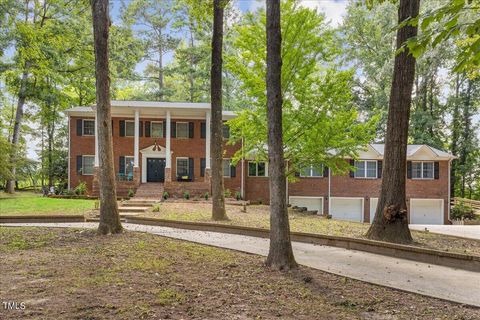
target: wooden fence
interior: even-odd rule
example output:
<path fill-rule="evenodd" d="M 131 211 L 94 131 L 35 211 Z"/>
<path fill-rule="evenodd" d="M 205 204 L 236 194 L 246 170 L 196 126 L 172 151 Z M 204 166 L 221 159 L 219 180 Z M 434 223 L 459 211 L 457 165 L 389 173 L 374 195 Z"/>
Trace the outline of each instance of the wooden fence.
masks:
<path fill-rule="evenodd" d="M 456 197 L 452 199 L 452 205 L 461 204 L 470 207 L 474 210 L 474 213 L 480 215 L 480 201 L 463 198 Z"/>

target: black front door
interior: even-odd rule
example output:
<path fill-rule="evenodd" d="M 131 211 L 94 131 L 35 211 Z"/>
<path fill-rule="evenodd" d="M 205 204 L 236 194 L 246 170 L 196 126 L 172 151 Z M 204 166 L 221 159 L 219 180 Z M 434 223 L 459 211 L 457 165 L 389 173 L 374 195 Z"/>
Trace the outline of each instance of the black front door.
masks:
<path fill-rule="evenodd" d="M 165 166 L 166 161 L 165 158 L 147 158 L 147 182 L 163 182 L 164 180 Z"/>

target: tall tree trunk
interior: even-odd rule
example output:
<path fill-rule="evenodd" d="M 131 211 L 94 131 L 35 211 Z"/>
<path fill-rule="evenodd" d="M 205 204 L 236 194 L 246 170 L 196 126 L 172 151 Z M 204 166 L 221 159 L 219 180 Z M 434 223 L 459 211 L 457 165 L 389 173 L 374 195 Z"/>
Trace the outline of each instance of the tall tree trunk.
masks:
<path fill-rule="evenodd" d="M 194 102 L 194 53 L 193 55 L 194 45 L 193 26 L 191 22 L 190 23 L 190 57 L 189 61 L 190 65 L 189 80 L 189 86 L 190 102 Z"/>
<path fill-rule="evenodd" d="M 24 114 L 23 110 L 26 98 L 28 75 L 29 64 L 27 61 L 25 64 L 25 70 L 22 75 L 18 97 L 15 119 L 12 137 L 11 144 L 11 148 L 10 161 L 12 165 L 11 169 L 12 179 L 7 180 L 6 187 L 6 193 L 14 193 L 15 191 L 16 160 L 18 151 L 18 146 L 21 130 L 21 126 Z"/>
<path fill-rule="evenodd" d="M 162 101 L 164 96 L 164 80 L 163 61 L 163 48 L 161 44 L 162 42 L 162 31 L 163 30 L 159 29 L 159 48 L 158 52 L 159 56 L 158 60 L 159 68 L 159 101 Z"/>
<path fill-rule="evenodd" d="M 467 173 L 465 167 L 467 163 L 467 157 L 471 147 L 470 135 L 471 133 L 471 112 L 470 112 L 472 101 L 471 97 L 472 93 L 472 85 L 473 81 L 469 78 L 467 81 L 467 89 L 466 94 L 464 98 L 463 105 L 463 121 L 462 125 L 463 129 L 462 134 L 462 146 L 460 151 L 460 155 L 458 163 L 461 169 L 462 177 L 461 190 L 460 188 L 462 198 L 465 197 L 465 192 L 466 184 L 465 177 Z"/>
<path fill-rule="evenodd" d="M 223 220 L 227 219 L 225 208 L 224 189 L 222 161 L 223 152 L 222 115 L 222 57 L 223 35 L 223 22 L 225 1 L 219 0 L 214 0 L 213 32 L 212 41 L 212 54 L 211 77 L 211 169 L 212 199 L 212 220 Z"/>
<path fill-rule="evenodd" d="M 110 92 L 109 66 L 108 57 L 109 15 L 108 0 L 92 0 L 92 8 L 95 54 L 96 80 L 97 120 L 97 127 L 99 159 L 99 166 L 98 170 L 100 191 L 100 220 L 98 231 L 101 234 L 110 234 L 122 232 L 116 196 L 112 138 L 111 117 Z"/>
<path fill-rule="evenodd" d="M 459 126 L 459 104 L 460 106 L 459 99 L 459 94 L 461 82 L 460 78 L 460 74 L 457 74 L 455 82 L 455 91 L 454 106 L 452 118 L 452 133 L 451 154 L 456 155 L 458 151 Z M 450 177 L 451 175 L 450 193 L 451 197 L 455 197 L 455 186 L 457 178 L 458 162 L 455 158 L 451 165 L 451 170 Z"/>
<path fill-rule="evenodd" d="M 374 220 L 367 234 L 367 238 L 378 240 L 402 243 L 408 243 L 412 241 L 411 233 L 408 227 L 408 221 L 406 199 L 406 158 L 409 120 L 411 104 L 413 83 L 415 76 L 415 59 L 407 48 L 395 57 L 394 71 L 390 97 L 383 171 L 380 197 Z M 400 0 L 398 15 L 399 23 L 411 17 L 418 17 L 420 0 Z M 417 27 L 407 25 L 397 30 L 397 49 L 401 48 L 406 40 L 417 35 Z"/>
<path fill-rule="evenodd" d="M 267 100 L 268 134 L 268 145 L 269 163 L 268 167 L 269 179 L 270 203 L 270 242 L 269 253 L 266 261 L 266 265 L 271 268 L 279 270 L 288 270 L 297 266 L 294 257 L 290 237 L 290 231 L 286 199 L 286 186 L 285 165 L 283 149 L 282 107 L 281 74 L 282 63 L 281 54 L 280 0 L 268 0 L 266 8 L 266 28 L 267 50 L 267 73 L 266 78 Z"/>

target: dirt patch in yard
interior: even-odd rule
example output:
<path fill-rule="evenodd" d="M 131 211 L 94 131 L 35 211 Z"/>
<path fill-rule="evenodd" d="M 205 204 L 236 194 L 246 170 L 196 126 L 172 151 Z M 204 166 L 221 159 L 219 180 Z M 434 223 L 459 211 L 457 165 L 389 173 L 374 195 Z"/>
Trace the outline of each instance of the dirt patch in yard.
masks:
<path fill-rule="evenodd" d="M 247 212 L 243 212 L 243 206 L 229 205 L 226 206 L 227 214 L 230 220 L 218 222 L 211 220 L 211 204 L 202 202 L 166 202 L 159 204 L 159 212 L 148 212 L 141 215 L 144 216 L 173 220 L 218 223 L 263 228 L 269 229 L 269 207 L 265 205 L 252 205 L 247 207 Z M 370 225 L 365 223 L 361 223 L 328 219 L 315 215 L 300 214 L 290 209 L 289 214 L 291 230 L 294 231 L 339 236 L 359 238 L 363 238 Z M 410 245 L 426 248 L 450 252 L 460 253 L 480 256 L 480 240 L 468 239 L 419 231 L 412 231 L 412 236 L 415 242 Z"/>
<path fill-rule="evenodd" d="M 1 319 L 259 319 L 479 319 L 480 310 L 456 304 L 368 284 L 304 267 L 285 273 L 270 271 L 264 267 L 262 257 L 147 234 L 128 232 L 120 235 L 99 236 L 92 230 L 34 228 L 4 228 L 0 229 L 0 253 L 2 257 L 0 272 L 2 301 L 25 302 L 25 310 L 0 310 Z"/>

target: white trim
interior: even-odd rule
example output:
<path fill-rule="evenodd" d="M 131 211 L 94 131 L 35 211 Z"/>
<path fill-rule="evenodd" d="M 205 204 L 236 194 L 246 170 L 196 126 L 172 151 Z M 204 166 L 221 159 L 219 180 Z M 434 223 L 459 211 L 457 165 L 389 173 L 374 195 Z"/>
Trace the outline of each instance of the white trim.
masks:
<path fill-rule="evenodd" d="M 176 132 L 175 138 L 178 139 L 188 139 L 189 137 L 189 122 L 181 121 L 177 122 L 176 121 L 175 130 L 175 134 Z M 178 124 L 186 124 L 187 126 L 187 136 L 185 137 L 179 137 L 178 134 Z"/>
<path fill-rule="evenodd" d="M 138 168 L 139 164 L 139 132 L 140 128 L 139 115 L 139 111 L 137 110 L 135 110 L 134 125 L 134 167 Z M 126 129 L 125 132 L 126 134 Z"/>
<path fill-rule="evenodd" d="M 96 116 L 95 114 L 95 119 L 82 119 L 82 136 L 96 136 L 97 131 L 96 120 Z M 84 123 L 86 121 L 94 121 L 94 134 L 85 134 L 84 129 L 85 128 Z"/>
<path fill-rule="evenodd" d="M 150 137 L 155 138 L 166 138 L 163 136 L 164 128 L 164 121 L 150 121 Z M 152 131 L 153 133 L 153 125 L 154 123 L 158 123 L 162 124 L 162 128 L 161 135 L 162 136 L 158 137 L 153 136 Z"/>
<path fill-rule="evenodd" d="M 259 162 L 253 161 L 247 161 L 247 171 L 248 177 L 256 177 L 263 178 L 268 177 L 268 162 L 264 161 L 257 161 Z M 258 164 L 260 163 L 264 163 L 265 165 L 265 175 L 263 176 L 258 176 Z M 251 163 L 255 163 L 256 165 L 256 175 L 253 175 L 255 176 L 250 175 L 249 164 Z"/>
<path fill-rule="evenodd" d="M 184 160 L 185 158 L 187 161 L 187 175 L 189 175 L 190 174 L 189 169 L 190 169 L 189 166 L 189 157 L 176 157 L 175 163 L 176 163 L 175 181 L 178 176 L 178 160 L 180 159 Z"/>
<path fill-rule="evenodd" d="M 142 156 L 142 168 L 141 179 L 142 183 L 146 183 L 147 181 L 147 158 L 151 158 L 166 159 L 167 157 L 166 148 L 163 147 L 158 145 L 158 147 L 161 149 L 157 151 L 153 151 L 153 145 L 150 146 L 141 150 L 140 151 L 140 152 Z"/>
<path fill-rule="evenodd" d="M 324 205 L 324 197 L 322 196 L 289 196 L 288 199 L 288 203 L 291 204 L 291 200 L 294 199 L 316 199 L 320 200 L 321 209 L 319 211 L 318 209 L 318 214 L 321 215 L 323 214 L 325 210 Z"/>
<path fill-rule="evenodd" d="M 84 168 L 85 160 L 84 162 L 85 157 L 93 157 L 95 162 L 95 155 L 82 155 L 82 174 L 80 175 L 91 176 L 95 173 L 94 172 L 92 168 L 92 173 L 90 174 L 85 174 L 84 172 Z M 94 168 L 95 168 L 94 164 L 93 167 Z"/>
<path fill-rule="evenodd" d="M 171 168 L 171 116 L 170 111 L 167 111 L 166 118 L 166 168 Z"/>
<path fill-rule="evenodd" d="M 426 161 L 411 161 L 412 165 L 412 180 L 435 180 L 435 161 L 432 161 L 428 160 Z M 432 178 L 427 178 L 423 177 L 423 164 L 425 163 L 432 163 L 433 167 L 432 168 Z M 420 178 L 416 177 L 413 176 L 413 164 L 416 163 L 421 163 L 421 176 Z"/>
<path fill-rule="evenodd" d="M 329 197 L 330 201 L 333 200 L 337 199 L 356 200 L 360 200 L 362 201 L 361 210 L 361 220 L 357 222 L 361 222 L 363 223 L 365 219 L 364 220 L 365 202 L 365 198 L 363 197 Z M 329 210 L 329 215 L 332 215 L 333 218 L 333 216 L 331 210 Z M 349 221 L 353 221 L 351 220 L 346 220 Z M 332 207 L 328 208 L 331 209 L 331 208 Z"/>

